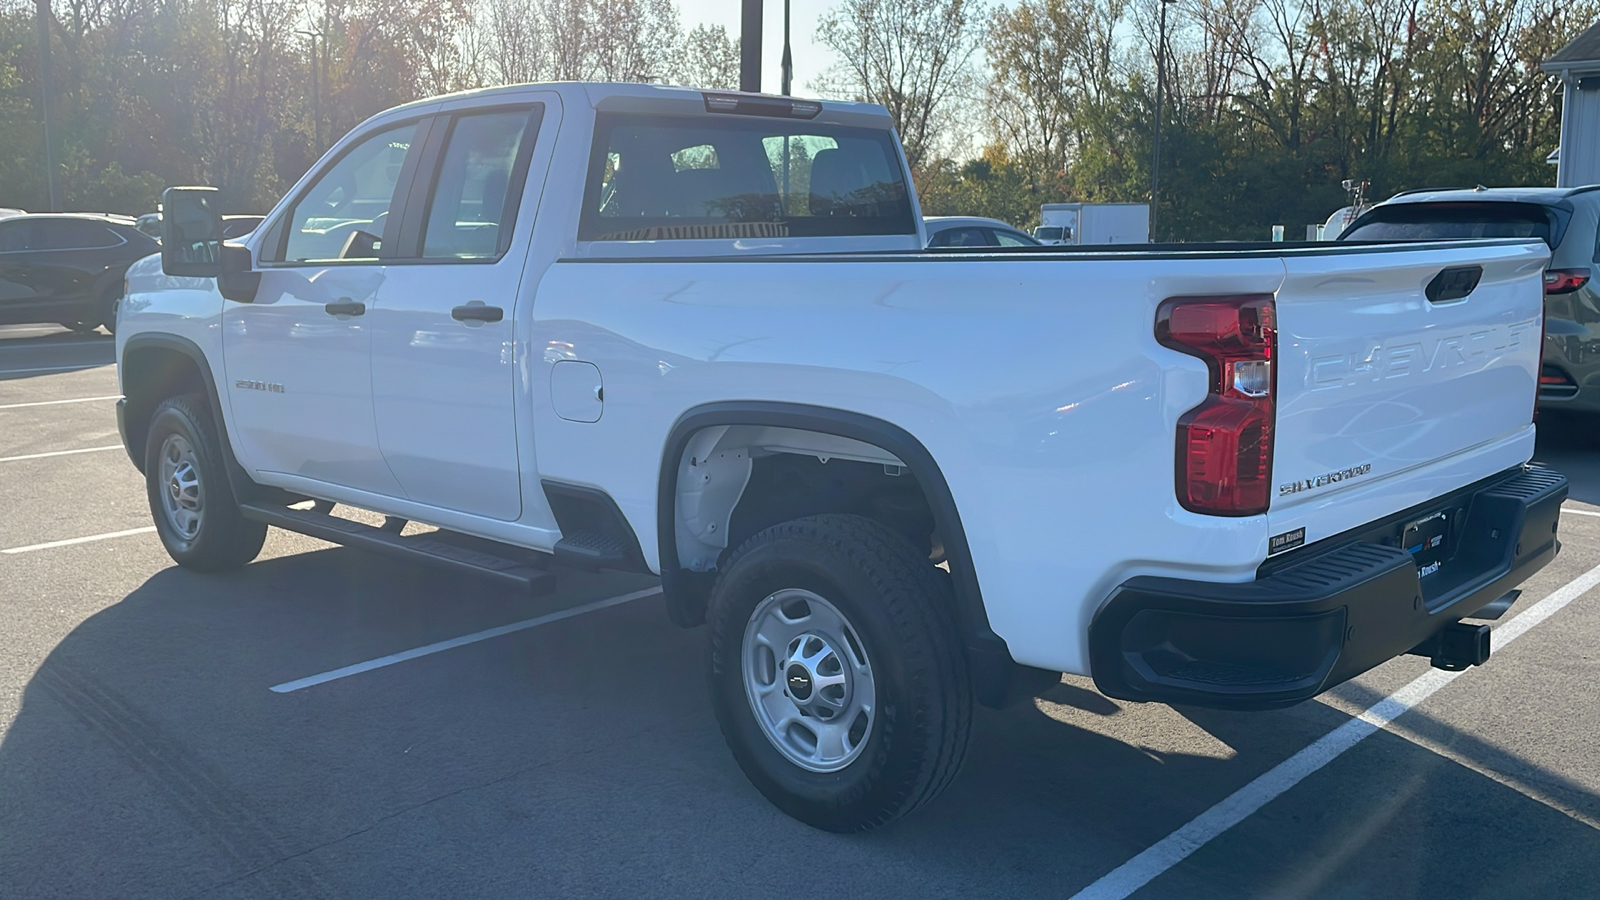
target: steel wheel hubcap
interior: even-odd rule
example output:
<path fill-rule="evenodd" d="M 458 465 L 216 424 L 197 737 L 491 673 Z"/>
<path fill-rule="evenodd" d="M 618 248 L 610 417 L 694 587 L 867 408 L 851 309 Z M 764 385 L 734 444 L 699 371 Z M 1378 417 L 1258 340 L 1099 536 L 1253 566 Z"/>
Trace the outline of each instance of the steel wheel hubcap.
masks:
<path fill-rule="evenodd" d="M 812 591 L 788 588 L 769 595 L 755 609 L 746 628 L 742 646 L 744 687 L 755 718 L 765 736 L 789 761 L 812 772 L 836 772 L 859 757 L 872 730 L 876 705 L 875 684 L 870 664 L 855 629 L 836 607 Z"/>
<path fill-rule="evenodd" d="M 192 445 L 181 435 L 173 434 L 166 437 L 161 447 L 159 480 L 162 505 L 169 525 L 183 540 L 193 540 L 199 533 L 203 513 L 204 497 L 196 455 Z"/>

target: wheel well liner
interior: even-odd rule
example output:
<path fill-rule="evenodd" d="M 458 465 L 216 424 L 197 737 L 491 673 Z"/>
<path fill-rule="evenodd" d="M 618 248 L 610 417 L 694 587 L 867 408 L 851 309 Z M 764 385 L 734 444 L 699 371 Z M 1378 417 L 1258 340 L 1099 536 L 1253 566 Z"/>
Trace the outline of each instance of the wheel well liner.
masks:
<path fill-rule="evenodd" d="M 690 624 L 703 620 L 703 609 L 692 608 L 704 599 L 696 596 L 695 574 L 682 569 L 677 558 L 676 529 L 677 476 L 680 462 L 692 436 L 706 428 L 727 425 L 745 425 L 793 428 L 848 438 L 872 444 L 902 460 L 924 490 L 950 566 L 953 591 L 980 702 L 993 706 L 1003 704 L 1012 669 L 1017 668 L 1004 642 L 989 626 L 969 547 L 954 498 L 936 461 L 920 441 L 902 428 L 871 416 L 824 407 L 768 401 L 731 401 L 701 405 L 682 414 L 669 433 L 662 460 L 658 491 L 658 548 L 665 599 L 676 622 Z"/>
<path fill-rule="evenodd" d="M 122 387 L 125 398 L 125 447 L 134 464 L 142 473 L 144 468 L 143 450 L 151 416 L 158 405 L 166 398 L 184 393 L 202 392 L 214 420 L 231 486 L 239 500 L 252 499 L 262 491 L 247 475 L 233 453 L 216 384 L 204 353 L 196 343 L 181 336 L 156 333 L 141 333 L 129 337 L 123 347 L 120 364 Z"/>

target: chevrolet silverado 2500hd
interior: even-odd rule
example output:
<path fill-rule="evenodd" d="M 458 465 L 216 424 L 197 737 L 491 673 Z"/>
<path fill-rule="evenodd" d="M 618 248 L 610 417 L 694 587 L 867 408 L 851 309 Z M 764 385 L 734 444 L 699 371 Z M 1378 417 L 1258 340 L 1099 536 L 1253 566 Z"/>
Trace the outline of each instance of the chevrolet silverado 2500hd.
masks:
<path fill-rule="evenodd" d="M 144 476 L 159 537 L 179 564 L 208 571 L 244 565 L 258 553 L 269 525 L 437 564 L 533 591 L 549 586 L 549 563 L 658 572 L 668 612 L 679 625 L 707 624 L 712 702 L 733 755 L 758 789 L 785 811 L 820 828 L 855 831 L 885 823 L 939 794 L 960 767 L 976 703 L 999 705 L 1061 672 L 1087 674 L 1111 697 L 1246 709 L 1288 706 L 1407 651 L 1456 669 L 1487 658 L 1487 625 L 1519 583 L 1554 557 L 1565 478 L 1531 466 L 1546 246 L 1536 241 L 925 251 L 916 199 L 889 118 L 880 107 L 638 85 L 513 86 L 422 101 L 379 114 L 343 138 L 239 245 L 223 243 L 207 189 L 169 190 L 163 253 L 133 266 L 117 332 L 123 440 Z M 383 529 L 331 515 L 336 503 L 384 514 Z M 413 519 L 439 531 L 404 535 Z"/>

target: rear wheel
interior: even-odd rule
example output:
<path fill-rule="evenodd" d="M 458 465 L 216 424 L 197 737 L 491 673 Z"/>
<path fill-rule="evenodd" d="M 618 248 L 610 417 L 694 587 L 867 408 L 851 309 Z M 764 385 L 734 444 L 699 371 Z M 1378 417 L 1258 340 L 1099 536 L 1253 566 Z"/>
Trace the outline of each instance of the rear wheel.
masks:
<path fill-rule="evenodd" d="M 266 525 L 245 519 L 239 511 L 227 474 L 216 429 L 202 398 L 195 394 L 163 400 L 153 415 L 146 445 L 145 466 L 148 499 L 157 532 L 170 556 L 181 565 L 201 571 L 216 571 L 242 566 L 255 558 L 265 541 Z"/>
<path fill-rule="evenodd" d="M 119 286 L 113 285 L 97 300 L 86 317 L 60 323 L 77 333 L 93 333 L 97 328 L 104 327 L 109 334 L 115 335 L 117 312 L 121 297 Z"/>
<path fill-rule="evenodd" d="M 111 335 L 115 336 L 117 325 L 117 315 L 122 295 L 118 285 L 108 288 L 105 295 L 101 299 L 99 305 L 101 319 L 100 324 Z"/>
<path fill-rule="evenodd" d="M 793 817 L 821 829 L 842 832 L 869 830 L 887 823 L 937 796 L 953 779 L 964 757 L 971 726 L 972 690 L 946 579 L 908 540 L 873 520 L 851 515 L 819 515 L 780 524 L 755 535 L 736 551 L 715 586 L 708 610 L 711 698 L 727 743 L 747 777 L 773 803 Z"/>

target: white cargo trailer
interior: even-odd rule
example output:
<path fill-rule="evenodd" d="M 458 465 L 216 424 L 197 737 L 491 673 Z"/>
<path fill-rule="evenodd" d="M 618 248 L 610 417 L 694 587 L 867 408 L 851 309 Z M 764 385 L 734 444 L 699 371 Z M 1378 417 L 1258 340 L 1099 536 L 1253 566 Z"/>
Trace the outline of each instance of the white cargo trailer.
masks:
<path fill-rule="evenodd" d="M 1043 243 L 1075 245 L 1148 242 L 1149 206 L 1142 203 L 1052 203 L 1041 206 L 1041 225 L 1035 229 L 1034 236 Z"/>

